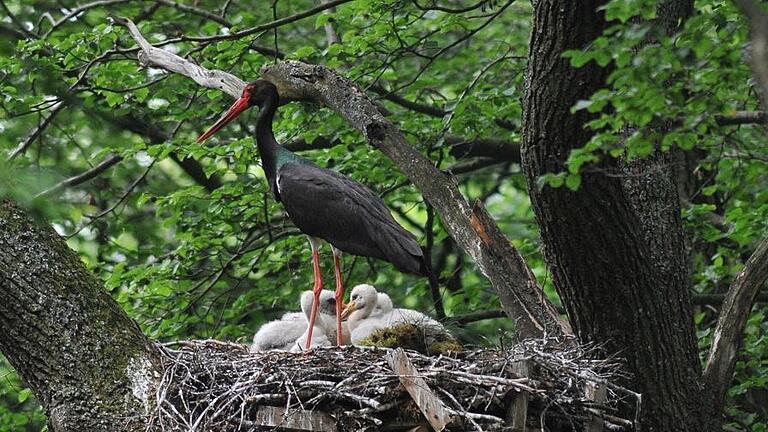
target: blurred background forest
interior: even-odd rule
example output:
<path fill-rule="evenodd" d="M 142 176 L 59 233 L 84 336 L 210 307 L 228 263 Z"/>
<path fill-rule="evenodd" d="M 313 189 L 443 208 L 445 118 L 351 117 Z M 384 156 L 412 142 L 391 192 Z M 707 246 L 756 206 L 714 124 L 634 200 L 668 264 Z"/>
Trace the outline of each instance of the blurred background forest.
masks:
<path fill-rule="evenodd" d="M 260 324 L 298 306 L 298 294 L 312 286 L 309 246 L 268 191 L 251 132 L 256 113 L 243 116 L 211 143 L 199 145 L 193 141 L 232 101 L 220 91 L 202 89 L 186 78 L 139 66 L 133 42 L 122 27 L 110 25 L 109 14 L 131 17 L 151 42 L 211 68 L 229 71 L 245 79 L 257 79 L 260 66 L 288 57 L 336 68 L 375 98 L 412 143 L 441 169 L 454 173 L 466 198 L 482 201 L 525 258 L 550 297 L 558 303 L 538 242 L 538 233 L 520 166 L 519 139 L 531 9 L 527 1 L 335 0 L 335 6 L 241 38 L 225 37 L 234 32 L 318 8 L 319 2 L 307 0 L 253 1 L 69 1 L 1 0 L 0 17 L 0 195 L 10 195 L 52 222 L 56 229 L 104 281 L 111 294 L 149 336 L 162 342 L 188 338 L 214 338 L 248 343 Z M 581 166 L 600 157 L 637 157 L 649 154 L 657 140 L 667 149 L 683 149 L 679 164 L 699 176 L 695 189 L 680 181 L 699 344 L 704 354 L 723 294 L 758 240 L 768 234 L 768 155 L 764 123 L 746 58 L 747 28 L 730 1 L 696 0 L 696 13 L 676 36 L 654 35 L 658 43 L 646 44 L 650 27 L 637 18 L 653 18 L 657 1 L 613 0 L 604 7 L 615 24 L 589 48 L 568 53 L 575 68 L 592 61 L 613 67 L 609 86 L 572 108 L 599 113 L 589 126 L 599 132 L 589 145 L 571 154 L 567 172 L 546 175 L 540 184 L 578 189 Z M 433 211 L 386 157 L 370 147 L 336 115 L 320 107 L 295 103 L 281 107 L 275 125 L 277 140 L 322 166 L 336 169 L 368 185 L 385 199 L 399 221 L 425 244 L 442 282 L 441 303 L 448 321 L 467 344 L 494 345 L 514 328 L 500 314 L 496 292 L 445 232 Z M 727 411 L 729 430 L 768 431 L 768 353 L 765 291 L 751 315 Z M 404 275 L 383 262 L 347 256 L 344 273 L 348 286 L 367 282 L 390 294 L 397 304 L 435 314 L 434 303 L 425 279 Z M 46 420 L 28 390 L 0 355 L 0 430 L 41 431 Z M 650 124 L 657 119 L 673 119 L 673 130 L 659 140 Z M 322 249 L 324 274 L 329 287 L 333 280 L 329 247 Z"/>

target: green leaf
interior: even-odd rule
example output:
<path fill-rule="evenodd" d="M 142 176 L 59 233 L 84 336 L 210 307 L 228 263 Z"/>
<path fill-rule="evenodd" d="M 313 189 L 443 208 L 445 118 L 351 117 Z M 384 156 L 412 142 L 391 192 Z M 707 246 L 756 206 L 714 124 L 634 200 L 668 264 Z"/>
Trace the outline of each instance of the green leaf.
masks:
<path fill-rule="evenodd" d="M 17 396 L 19 404 L 20 403 L 24 403 L 32 394 L 32 390 L 27 388 L 20 390 Z"/>
<path fill-rule="evenodd" d="M 566 177 L 565 182 L 566 186 L 571 190 L 574 191 L 578 189 L 581 183 L 581 176 L 577 174 L 568 174 Z"/>

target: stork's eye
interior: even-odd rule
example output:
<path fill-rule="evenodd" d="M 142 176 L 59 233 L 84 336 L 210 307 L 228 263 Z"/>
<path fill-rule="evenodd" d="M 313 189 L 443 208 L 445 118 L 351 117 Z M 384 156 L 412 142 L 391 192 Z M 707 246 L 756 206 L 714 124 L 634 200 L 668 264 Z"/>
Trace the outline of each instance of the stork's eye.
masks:
<path fill-rule="evenodd" d="M 335 304 L 335 299 L 329 299 L 328 298 L 327 303 L 332 305 Z"/>
<path fill-rule="evenodd" d="M 353 301 L 354 300 L 359 298 L 359 295 L 356 294 L 352 296 Z"/>

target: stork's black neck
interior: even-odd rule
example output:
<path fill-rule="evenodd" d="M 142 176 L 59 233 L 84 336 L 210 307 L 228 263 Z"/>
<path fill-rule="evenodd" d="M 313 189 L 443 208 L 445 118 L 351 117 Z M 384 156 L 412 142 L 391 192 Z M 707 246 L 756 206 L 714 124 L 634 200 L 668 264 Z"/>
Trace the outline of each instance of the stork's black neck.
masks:
<path fill-rule="evenodd" d="M 256 127 L 256 140 L 262 163 L 262 167 L 264 170 L 271 189 L 275 192 L 276 184 L 276 174 L 279 167 L 284 163 L 292 159 L 295 155 L 280 145 L 276 140 L 273 133 L 272 126 L 273 119 L 278 105 L 278 94 L 274 95 L 266 99 L 261 108 Z"/>

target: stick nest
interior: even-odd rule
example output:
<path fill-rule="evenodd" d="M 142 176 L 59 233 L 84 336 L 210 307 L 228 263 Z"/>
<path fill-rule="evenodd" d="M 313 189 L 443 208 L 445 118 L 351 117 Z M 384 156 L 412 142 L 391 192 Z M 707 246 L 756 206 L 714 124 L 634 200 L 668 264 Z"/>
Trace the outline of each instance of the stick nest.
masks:
<path fill-rule="evenodd" d="M 279 407 L 289 414 L 309 411 L 321 413 L 335 424 L 335 429 L 318 429 L 346 431 L 407 430 L 432 430 L 413 428 L 428 424 L 386 360 L 391 349 L 362 347 L 318 348 L 306 353 L 271 352 L 249 353 L 246 345 L 208 340 L 180 342 L 164 345 L 165 371 L 157 387 L 157 403 L 150 415 L 148 431 L 241 431 L 282 430 L 264 426 L 257 412 L 264 407 Z M 610 430 L 633 430 L 639 409 L 640 396 L 613 383 L 620 377 L 620 363 L 615 359 L 595 360 L 596 348 L 551 349 L 552 340 L 530 340 L 508 347 L 467 350 L 455 354 L 432 357 L 406 350 L 408 358 L 432 391 L 448 409 L 454 419 L 446 430 L 500 431 L 512 429 L 512 406 L 519 395 L 528 394 L 527 425 L 546 430 L 584 430 L 587 423 L 598 421 Z M 605 400 L 598 402 L 586 396 L 596 387 L 608 390 Z M 529 376 L 519 373 L 521 361 L 526 363 Z"/>

